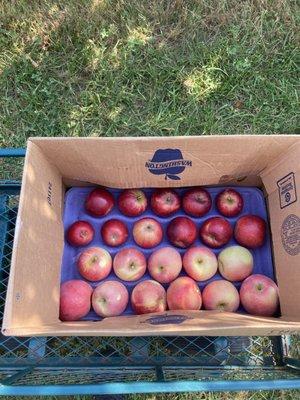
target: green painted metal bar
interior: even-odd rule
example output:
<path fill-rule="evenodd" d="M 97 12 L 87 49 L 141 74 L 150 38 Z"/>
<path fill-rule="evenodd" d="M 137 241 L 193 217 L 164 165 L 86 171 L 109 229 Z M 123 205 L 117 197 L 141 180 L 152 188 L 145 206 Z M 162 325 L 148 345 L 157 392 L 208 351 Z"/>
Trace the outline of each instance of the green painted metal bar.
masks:
<path fill-rule="evenodd" d="M 1 148 L 0 151 L 0 157 L 24 157 L 26 153 L 26 150 L 23 148 Z"/>
<path fill-rule="evenodd" d="M 128 382 L 124 383 L 118 382 L 101 384 L 83 385 L 56 385 L 34 386 L 0 386 L 0 395 L 28 396 L 41 395 L 87 395 L 122 394 L 145 393 L 189 392 L 208 391 L 241 391 L 272 390 L 300 389 L 300 380 L 271 380 L 263 381 L 259 380 L 251 381 L 246 380 L 236 381 L 180 381 L 158 382 Z"/>
<path fill-rule="evenodd" d="M 29 367 L 21 370 L 20 370 L 14 374 L 5 379 L 1 382 L 1 385 L 6 386 L 7 385 L 11 385 L 18 381 L 21 377 L 22 378 L 34 370 L 34 368 L 33 367 Z M 1 392 L 1 386 L 0 387 L 0 394 Z"/>

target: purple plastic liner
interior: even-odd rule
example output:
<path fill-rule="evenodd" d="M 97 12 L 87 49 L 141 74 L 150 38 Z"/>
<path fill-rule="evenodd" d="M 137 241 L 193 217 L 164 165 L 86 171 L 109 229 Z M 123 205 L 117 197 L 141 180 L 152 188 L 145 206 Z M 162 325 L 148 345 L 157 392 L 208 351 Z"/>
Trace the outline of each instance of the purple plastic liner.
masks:
<path fill-rule="evenodd" d="M 109 214 L 100 218 L 89 215 L 86 211 L 84 205 L 85 199 L 95 187 L 73 187 L 66 192 L 65 198 L 63 222 L 66 231 L 70 225 L 78 220 L 85 220 L 91 223 L 95 230 L 95 235 L 93 240 L 88 246 L 80 247 L 74 247 L 65 242 L 62 260 L 61 277 L 61 283 L 73 279 L 80 279 L 85 280 L 79 273 L 77 269 L 76 261 L 81 252 L 88 247 L 97 246 L 107 249 L 113 258 L 120 249 L 134 246 L 143 252 L 148 260 L 151 253 L 159 248 L 171 245 L 166 236 L 166 229 L 169 222 L 177 216 L 187 216 L 195 222 L 198 230 L 203 222 L 207 219 L 214 216 L 220 216 L 215 206 L 215 198 L 218 193 L 225 189 L 225 187 L 210 187 L 206 188 L 211 195 L 213 204 L 210 212 L 200 218 L 196 218 L 186 215 L 182 209 L 168 217 L 160 217 L 153 213 L 150 208 L 150 197 L 154 189 L 142 189 L 148 198 L 148 206 L 146 211 L 141 215 L 137 217 L 127 217 L 120 213 L 117 206 L 117 199 L 122 190 L 118 189 L 106 189 L 114 195 L 115 202 L 115 206 Z M 164 232 L 163 241 L 157 246 L 151 249 L 144 249 L 140 247 L 133 241 L 132 230 L 134 222 L 145 217 L 150 217 L 154 218 L 161 223 Z M 240 216 L 248 214 L 255 214 L 267 221 L 267 212 L 265 200 L 262 191 L 257 188 L 251 187 L 233 187 L 243 196 L 244 202 L 244 208 L 241 214 L 236 217 L 230 218 L 226 218 L 234 228 L 235 223 Z M 117 218 L 125 222 L 128 228 L 129 234 L 127 242 L 121 246 L 115 247 L 111 247 L 104 244 L 102 240 L 100 231 L 103 224 L 108 220 L 113 218 Z M 253 273 L 266 275 L 274 280 L 274 273 L 272 259 L 270 236 L 269 228 L 267 229 L 266 240 L 263 246 L 259 248 L 251 250 L 254 260 L 254 269 Z M 140 279 L 134 282 L 127 282 L 120 280 L 112 271 L 105 280 L 116 280 L 122 282 L 127 288 L 130 295 L 135 285 L 144 280 L 152 279 L 148 272 Z M 222 279 L 221 275 L 218 273 L 205 282 L 197 282 L 201 290 L 209 283 L 215 280 Z M 82 320 L 102 320 L 92 309 Z M 233 237 L 228 244 L 220 248 L 212 250 L 217 256 L 223 248 L 232 245 L 237 244 Z M 130 301 L 123 315 L 133 315 Z M 180 188 L 174 190 L 182 197 L 189 188 Z M 87 281 L 92 287 L 96 287 L 102 281 L 96 282 L 91 282 Z M 203 245 L 198 236 L 193 245 Z M 242 282 L 234 282 L 234 285 L 239 289 Z M 183 255 L 186 249 L 175 248 Z M 240 307 L 238 312 L 245 312 L 244 308 Z M 183 269 L 180 276 L 186 275 Z M 162 285 L 167 288 L 169 284 Z"/>

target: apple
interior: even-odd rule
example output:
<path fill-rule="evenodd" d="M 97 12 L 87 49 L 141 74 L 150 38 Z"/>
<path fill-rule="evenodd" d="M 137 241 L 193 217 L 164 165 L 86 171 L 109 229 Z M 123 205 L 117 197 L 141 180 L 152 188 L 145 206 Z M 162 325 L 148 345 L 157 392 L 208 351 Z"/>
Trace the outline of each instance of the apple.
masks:
<path fill-rule="evenodd" d="M 156 246 L 162 241 L 163 235 L 163 231 L 161 226 L 159 222 L 152 218 L 143 218 L 134 223 L 133 230 L 133 236 L 135 243 L 144 248 L 151 248 Z"/>
<path fill-rule="evenodd" d="M 196 246 L 192 247 L 186 251 L 183 257 L 183 266 L 187 274 L 192 278 L 197 281 L 204 281 L 209 279 L 214 276 L 217 271 L 218 265 L 217 257 L 209 248 L 202 246 Z"/>
<path fill-rule="evenodd" d="M 81 246 L 85 246 L 87 245 L 93 240 L 94 236 L 94 230 L 92 226 L 89 222 L 80 220 L 74 223 L 68 228 L 66 236 L 68 242 L 72 245 L 77 247 Z"/>
<path fill-rule="evenodd" d="M 77 260 L 77 264 L 78 270 L 82 277 L 90 281 L 96 281 L 101 280 L 105 278 L 110 274 L 112 267 L 112 259 L 108 251 L 103 248 L 97 247 L 90 247 L 82 252 Z"/>
<path fill-rule="evenodd" d="M 148 262 L 148 271 L 152 278 L 161 283 L 168 283 L 172 281 L 177 278 L 181 271 L 182 267 L 182 262 L 180 253 L 172 247 L 163 247 L 153 252 L 150 256 Z"/>
<path fill-rule="evenodd" d="M 65 282 L 61 285 L 60 292 L 60 320 L 65 321 L 75 321 L 80 319 L 87 315 L 90 310 L 91 306 L 91 302 L 92 288 L 88 283 L 82 280 L 70 280 Z"/>
<path fill-rule="evenodd" d="M 243 280 L 249 276 L 253 271 L 253 257 L 250 251 L 242 246 L 234 245 L 235 246 L 230 246 L 221 251 L 218 257 L 219 273 L 226 279 L 230 281 L 239 281 Z"/>
<path fill-rule="evenodd" d="M 92 296 L 92 304 L 93 308 L 97 315 L 104 317 L 109 317 L 118 316 L 122 314 L 125 310 L 127 306 L 129 298 L 128 292 L 125 286 L 121 282 L 115 281 L 106 281 L 99 284 L 94 290 Z"/>
<path fill-rule="evenodd" d="M 221 247 L 227 243 L 228 243 L 232 236 L 233 232 L 231 225 L 227 220 L 221 217 L 213 217 L 208 219 L 204 222 L 200 228 L 200 237 L 204 244 L 212 248 L 216 248 Z"/>
<path fill-rule="evenodd" d="M 113 268 L 116 276 L 125 281 L 135 281 L 139 279 L 144 275 L 146 271 L 147 265 L 146 259 L 143 253 L 135 248 L 131 247 L 132 248 L 126 248 L 119 251 L 115 256 L 113 262 Z"/>
<path fill-rule="evenodd" d="M 216 198 L 216 206 L 219 212 L 224 216 L 228 217 L 232 217 L 236 216 L 242 211 L 244 202 L 242 196 L 236 190 L 229 188 L 228 188 L 219 193 Z"/>
<path fill-rule="evenodd" d="M 101 229 L 101 232 L 102 238 L 105 244 L 114 247 L 119 246 L 125 243 L 128 237 L 128 230 L 126 224 L 120 220 L 116 219 L 110 219 L 104 223 Z"/>
<path fill-rule="evenodd" d="M 151 207 L 153 212 L 158 215 L 164 217 L 168 216 L 173 213 L 174 213 L 180 209 L 180 198 L 178 194 L 174 190 L 166 188 L 167 189 L 158 189 L 154 191 L 151 197 Z"/>
<path fill-rule="evenodd" d="M 133 290 L 131 296 L 131 303 L 133 311 L 137 314 L 145 314 L 150 313 L 161 312 L 165 311 L 167 307 L 166 300 L 166 294 L 165 290 L 161 284 L 153 280 L 146 280 L 136 285 Z"/>
<path fill-rule="evenodd" d="M 266 232 L 266 224 L 264 220 L 260 217 L 256 215 L 246 215 L 239 218 L 235 225 L 234 234 L 236 240 L 240 245 L 245 246 L 251 248 L 256 248 L 261 246 L 264 244 Z"/>
<path fill-rule="evenodd" d="M 109 191 L 100 188 L 96 188 L 90 192 L 85 202 L 85 207 L 88 212 L 93 216 L 98 217 L 102 217 L 108 214 L 112 209 L 114 205 L 114 199 L 112 195 Z"/>
<path fill-rule="evenodd" d="M 203 307 L 207 310 L 217 310 L 231 312 L 235 312 L 239 307 L 240 300 L 238 291 L 232 283 L 225 280 L 217 280 L 210 283 L 206 286 L 202 292 Z"/>
<path fill-rule="evenodd" d="M 175 217 L 169 224 L 167 228 L 167 236 L 170 242 L 174 245 L 181 248 L 186 248 L 190 246 L 195 240 L 197 235 L 197 231 L 195 223 L 191 219 L 187 217 Z"/>
<path fill-rule="evenodd" d="M 208 191 L 200 187 L 196 187 L 187 191 L 184 195 L 182 202 L 184 211 L 188 214 L 195 217 L 201 217 L 207 213 L 211 208 L 212 202 L 211 197 Z"/>
<path fill-rule="evenodd" d="M 278 288 L 274 281 L 267 277 L 263 275 L 259 274 L 255 274 L 248 277 L 242 284 L 240 290 L 240 296 L 241 302 L 245 310 L 250 314 L 267 317 L 273 316 L 278 309 L 279 303 L 279 295 Z"/>
<path fill-rule="evenodd" d="M 139 189 L 128 189 L 123 191 L 120 195 L 118 199 L 118 205 L 119 209 L 124 215 L 128 216 L 133 217 L 137 216 L 141 214 L 146 210 L 147 206 L 147 199 L 143 191 Z"/>
<path fill-rule="evenodd" d="M 171 283 L 167 290 L 167 300 L 168 306 L 170 310 L 200 310 L 202 303 L 202 299 L 199 287 L 194 280 L 189 277 L 182 276 L 178 278 Z"/>

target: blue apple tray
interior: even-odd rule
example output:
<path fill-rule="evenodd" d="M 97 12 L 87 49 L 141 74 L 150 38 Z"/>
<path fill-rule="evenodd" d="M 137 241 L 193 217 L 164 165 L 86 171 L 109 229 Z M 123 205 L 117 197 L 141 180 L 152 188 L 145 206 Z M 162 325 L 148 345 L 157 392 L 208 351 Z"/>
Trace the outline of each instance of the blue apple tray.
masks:
<path fill-rule="evenodd" d="M 191 218 L 195 223 L 198 230 L 202 223 L 207 219 L 214 216 L 220 216 L 215 206 L 215 199 L 217 194 L 226 188 L 223 187 L 210 187 L 206 188 L 209 192 L 212 198 L 213 204 L 211 210 L 204 216 L 200 218 L 196 218 L 188 216 L 182 209 L 168 217 L 160 217 L 153 213 L 150 207 L 150 199 L 153 189 L 143 189 L 148 199 L 148 206 L 145 212 L 141 215 L 137 217 L 129 217 L 122 215 L 117 206 L 117 199 L 122 190 L 114 189 L 108 189 L 112 194 L 115 200 L 115 206 L 109 214 L 103 217 L 94 217 L 87 213 L 84 206 L 85 200 L 88 195 L 95 187 L 73 187 L 67 191 L 65 198 L 65 204 L 63 221 L 66 230 L 74 222 L 78 220 L 85 220 L 91 223 L 95 231 L 95 235 L 93 240 L 88 246 L 97 246 L 105 248 L 110 253 L 113 258 L 120 249 L 134 246 L 143 252 L 147 259 L 153 251 L 159 248 L 167 246 L 172 246 L 168 240 L 166 233 L 167 226 L 170 221 L 177 216 L 187 216 Z M 138 246 L 134 241 L 132 234 L 133 223 L 144 217 L 150 217 L 155 219 L 162 225 L 164 233 L 162 242 L 156 247 L 149 249 L 144 249 Z M 232 218 L 227 218 L 233 227 L 239 217 L 246 214 L 254 214 L 258 215 L 267 221 L 267 212 L 265 200 L 262 191 L 253 187 L 234 187 L 243 196 L 244 202 L 244 206 L 243 210 L 239 216 Z M 129 236 L 127 242 L 121 246 L 115 247 L 111 247 L 104 244 L 101 235 L 101 227 L 108 219 L 117 218 L 123 221 L 128 226 Z M 266 240 L 263 246 L 254 250 L 250 250 L 254 258 L 254 273 L 264 274 L 274 280 L 274 272 L 273 268 L 269 230 L 267 230 Z M 74 247 L 70 245 L 65 241 L 62 263 L 61 276 L 61 283 L 71 279 L 83 279 L 77 269 L 76 262 L 80 253 L 87 247 Z M 104 280 L 117 280 L 125 284 L 130 294 L 136 284 L 144 280 L 152 279 L 147 271 L 142 278 L 134 282 L 126 282 L 119 279 L 113 272 Z M 218 273 L 210 279 L 206 281 L 198 283 L 201 291 L 209 283 L 217 279 L 221 279 L 221 275 Z M 97 320 L 102 319 L 92 309 L 83 320 Z M 225 246 L 217 249 L 212 249 L 216 255 L 224 248 L 231 245 L 237 244 L 233 237 Z M 128 315 L 133 314 L 130 301 L 123 315 Z M 181 198 L 188 189 L 186 188 L 175 189 Z M 198 234 L 194 245 L 202 245 Z M 99 282 L 88 282 L 94 287 L 98 286 Z M 186 249 L 175 248 L 183 255 Z M 242 282 L 234 282 L 238 290 Z M 240 307 L 238 312 L 245 312 L 244 308 Z M 186 275 L 183 269 L 180 275 Z M 163 286 L 167 288 L 168 284 Z"/>

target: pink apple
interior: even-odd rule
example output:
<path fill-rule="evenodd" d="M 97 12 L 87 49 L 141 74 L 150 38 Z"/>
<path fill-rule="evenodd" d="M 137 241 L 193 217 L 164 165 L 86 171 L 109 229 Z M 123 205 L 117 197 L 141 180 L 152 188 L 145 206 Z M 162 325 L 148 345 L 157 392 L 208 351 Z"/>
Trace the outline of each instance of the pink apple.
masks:
<path fill-rule="evenodd" d="M 104 189 L 98 188 L 96 188 L 90 192 L 85 202 L 85 207 L 88 212 L 92 215 L 96 217 L 101 217 L 107 215 L 112 209 L 114 205 L 114 199 L 111 193 Z"/>
<path fill-rule="evenodd" d="M 201 217 L 207 213 L 211 208 L 212 202 L 211 197 L 208 191 L 200 187 L 196 187 L 189 190 L 184 194 L 182 204 L 183 202 L 183 208 L 186 213 L 192 216 L 197 217 Z"/>
<path fill-rule="evenodd" d="M 234 245 L 226 248 L 219 253 L 218 259 L 219 271 L 222 276 L 226 279 L 230 281 L 239 281 L 243 280 L 249 276 L 253 271 L 253 256 L 249 250 L 241 246 Z"/>
<path fill-rule="evenodd" d="M 133 290 L 131 296 L 131 304 L 133 309 L 136 314 L 145 314 L 150 313 L 161 312 L 165 311 L 167 307 L 166 302 L 166 294 L 165 290 L 161 284 L 153 280 L 146 280 L 136 285 Z"/>
<path fill-rule="evenodd" d="M 106 281 L 101 283 L 94 289 L 92 297 L 92 305 L 94 310 L 99 316 L 104 317 L 109 317 L 118 316 L 122 314 L 125 310 L 127 306 L 129 298 L 128 292 L 125 286 L 121 283 L 117 281 Z"/>
<path fill-rule="evenodd" d="M 158 215 L 164 217 L 168 216 L 173 213 L 180 209 L 180 198 L 178 194 L 174 190 L 166 188 L 167 189 L 158 189 L 154 191 L 151 197 L 151 207 L 153 212 Z"/>
<path fill-rule="evenodd" d="M 233 232 L 232 228 L 229 222 L 225 219 L 221 217 L 213 217 L 206 220 L 202 225 L 199 232 L 201 241 L 208 246 L 212 248 L 216 248 L 221 247 L 227 243 L 228 243 L 232 236 Z"/>
<path fill-rule="evenodd" d="M 66 236 L 68 242 L 72 245 L 77 247 L 81 246 L 85 246 L 87 245 L 93 240 L 94 236 L 94 230 L 92 226 L 89 222 L 85 221 L 78 221 L 74 223 L 73 223 L 68 229 Z"/>
<path fill-rule="evenodd" d="M 232 283 L 225 280 L 217 280 L 208 284 L 204 289 L 202 293 L 203 306 L 207 310 L 218 310 L 222 311 L 233 312 L 238 309 L 240 300 L 238 291 Z"/>
<path fill-rule="evenodd" d="M 147 206 L 147 199 L 143 191 L 139 189 L 128 189 L 123 191 L 120 195 L 118 199 L 118 205 L 119 209 L 124 215 L 132 217 L 140 215 L 146 210 Z"/>
<path fill-rule="evenodd" d="M 191 219 L 187 217 L 175 217 L 169 224 L 167 228 L 167 236 L 170 242 L 175 246 L 183 248 L 186 248 L 193 244 L 195 240 L 197 235 L 197 231 L 195 223 Z"/>
<path fill-rule="evenodd" d="M 249 314 L 260 316 L 268 317 L 273 316 L 278 309 L 279 303 L 279 297 L 278 288 L 276 284 L 269 278 L 263 275 L 257 274 L 248 277 L 242 284 L 240 291 L 240 297 L 242 305 Z"/>
<path fill-rule="evenodd" d="M 116 276 L 125 281 L 134 281 L 139 279 L 145 274 L 147 265 L 145 257 L 143 253 L 135 248 L 131 247 L 132 248 L 126 248 L 119 251 L 115 256 L 113 262 L 113 268 Z"/>
<path fill-rule="evenodd" d="M 105 244 L 114 247 L 119 246 L 125 243 L 128 237 L 128 230 L 126 224 L 120 220 L 116 219 L 110 219 L 104 223 L 101 229 L 101 235 L 103 240 Z"/>
<path fill-rule="evenodd" d="M 264 244 L 266 231 L 266 224 L 264 220 L 260 217 L 256 215 L 246 215 L 241 217 L 240 217 L 236 223 L 234 231 L 234 235 L 236 240 L 240 245 L 245 246 L 249 248 L 256 248 L 261 246 Z"/>
<path fill-rule="evenodd" d="M 148 271 L 152 278 L 161 283 L 168 283 L 172 281 L 177 278 L 182 268 L 182 262 L 180 254 L 178 251 L 171 247 L 163 247 L 153 252 L 150 257 L 148 261 Z"/>
<path fill-rule="evenodd" d="M 136 243 L 140 246 L 144 248 L 151 248 L 156 246 L 162 241 L 163 235 L 163 231 L 161 226 L 159 222 L 152 218 L 143 218 L 134 223 L 133 230 L 133 237 Z"/>
<path fill-rule="evenodd" d="M 92 288 L 88 283 L 82 280 L 70 280 L 65 282 L 61 285 L 60 292 L 60 320 L 65 321 L 75 321 L 80 319 L 87 315 L 90 310 L 91 306 L 91 302 Z"/>
<path fill-rule="evenodd" d="M 211 250 L 206 247 L 202 246 L 196 246 L 191 248 L 186 251 L 183 257 L 183 266 L 187 274 L 192 278 L 197 281 L 204 281 L 209 279 L 214 276 L 217 271 L 218 265 L 217 257 Z"/>
<path fill-rule="evenodd" d="M 236 216 L 242 211 L 244 202 L 243 201 L 243 197 L 236 190 L 229 188 L 228 188 L 219 193 L 216 198 L 216 206 L 219 212 L 224 216 L 228 217 L 232 217 Z"/>
<path fill-rule="evenodd" d="M 90 247 L 82 252 L 79 257 L 77 261 L 78 270 L 81 275 L 86 279 L 90 281 L 97 281 L 106 278 L 110 274 L 112 266 L 112 259 L 108 251 L 103 248 L 97 247 Z"/>
<path fill-rule="evenodd" d="M 202 303 L 202 299 L 199 287 L 194 280 L 188 277 L 179 277 L 171 283 L 167 290 L 167 300 L 168 306 L 170 310 L 200 310 Z"/>

